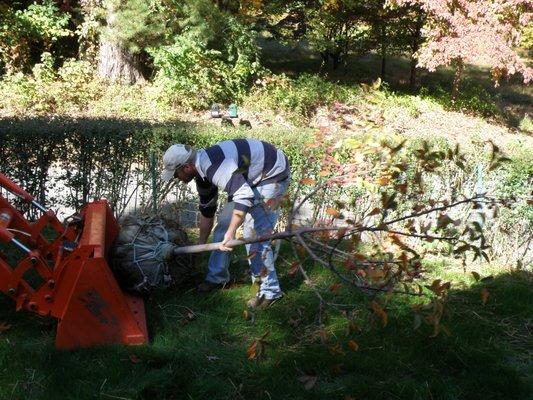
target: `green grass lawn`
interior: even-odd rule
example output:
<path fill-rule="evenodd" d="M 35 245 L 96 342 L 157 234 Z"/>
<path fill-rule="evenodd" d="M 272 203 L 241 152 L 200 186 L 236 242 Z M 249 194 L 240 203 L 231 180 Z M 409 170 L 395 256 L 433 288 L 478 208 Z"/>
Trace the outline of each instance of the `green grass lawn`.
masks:
<path fill-rule="evenodd" d="M 324 296 L 337 303 L 352 304 L 361 332 L 348 334 L 347 321 L 341 314 L 326 310 L 319 314 L 317 297 L 300 276 L 289 276 L 285 260 L 277 263 L 286 297 L 272 307 L 244 318 L 244 302 L 253 292 L 245 277 L 245 261 L 241 256 L 232 266 L 235 282 L 230 288 L 205 296 L 198 295 L 192 286 L 159 293 L 146 302 L 151 344 L 140 347 L 110 346 L 72 351 L 55 351 L 53 345 L 55 325 L 53 320 L 39 318 L 27 312 L 16 313 L 12 301 L 5 297 L 0 298 L 0 321 L 11 324 L 11 328 L 0 335 L 0 399 L 352 399 L 529 399 L 532 392 L 531 338 L 530 333 L 533 310 L 530 272 L 499 273 L 490 282 L 474 283 L 470 275 L 448 272 L 448 277 L 454 281 L 449 297 L 448 311 L 443 321 L 451 333 L 432 338 L 429 326 L 413 329 L 412 297 L 398 298 L 388 304 L 389 322 L 385 329 L 370 318 L 363 294 L 342 287 L 333 293 L 327 289 L 334 280 L 328 272 L 313 266 L 308 267 L 311 281 L 324 289 Z M 253 341 L 268 332 L 265 359 L 247 360 L 247 349 Z M 483 286 L 491 293 L 485 306 L 481 304 L 480 292 Z M 432 263 L 427 268 L 443 273 L 444 263 Z M 348 340 L 354 340 L 359 346 L 358 351 L 350 350 Z M 324 333 L 320 334 L 319 317 L 322 321 Z M 197 264 L 205 266 L 205 259 L 200 259 Z"/>

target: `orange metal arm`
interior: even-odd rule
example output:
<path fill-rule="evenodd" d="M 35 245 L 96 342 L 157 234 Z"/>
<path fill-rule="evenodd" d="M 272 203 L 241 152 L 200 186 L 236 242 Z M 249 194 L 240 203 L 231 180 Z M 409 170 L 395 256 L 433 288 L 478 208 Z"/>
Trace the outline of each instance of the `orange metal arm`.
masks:
<path fill-rule="evenodd" d="M 33 196 L 32 196 L 17 185 L 8 178 L 4 174 L 0 173 L 0 185 L 12 193 L 22 198 L 26 201 L 28 202 L 32 202 L 34 200 Z"/>

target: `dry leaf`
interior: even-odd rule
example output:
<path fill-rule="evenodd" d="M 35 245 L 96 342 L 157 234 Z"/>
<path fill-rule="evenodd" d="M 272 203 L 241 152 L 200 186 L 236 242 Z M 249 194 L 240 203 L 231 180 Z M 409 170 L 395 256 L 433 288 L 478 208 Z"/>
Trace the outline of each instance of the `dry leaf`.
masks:
<path fill-rule="evenodd" d="M 348 345 L 352 351 L 356 352 L 357 350 L 358 352 L 359 347 L 358 343 L 353 340 L 350 340 L 348 343 Z"/>
<path fill-rule="evenodd" d="M 371 303 L 372 310 L 377 317 L 381 319 L 382 325 L 384 327 L 386 327 L 388 322 L 388 318 L 387 314 L 379 304 L 374 301 Z"/>
<path fill-rule="evenodd" d="M 333 293 L 334 293 L 343 285 L 340 283 L 334 283 L 336 284 L 332 284 L 329 288 L 329 290 Z"/>
<path fill-rule="evenodd" d="M 247 350 L 247 356 L 248 360 L 251 360 L 255 358 L 258 344 L 258 341 L 256 340 L 255 339 Z"/>
<path fill-rule="evenodd" d="M 6 323 L 7 322 L 3 322 L 1 323 L 0 324 L 0 334 L 5 332 L 9 330 L 11 327 L 11 325 Z"/>
<path fill-rule="evenodd" d="M 367 260 L 367 257 L 360 253 L 356 253 L 353 255 L 355 259 L 359 261 L 363 261 L 363 262 Z"/>
<path fill-rule="evenodd" d="M 376 182 L 377 184 L 381 186 L 385 186 L 389 184 L 390 182 L 390 178 L 386 177 L 380 177 Z"/>
<path fill-rule="evenodd" d="M 329 350 L 331 354 L 336 355 L 345 355 L 345 352 L 344 352 L 340 343 L 337 343 L 329 347 Z"/>
<path fill-rule="evenodd" d="M 381 209 L 376 207 L 377 208 L 375 208 L 369 213 L 369 217 L 370 216 L 376 215 L 381 213 Z"/>
<path fill-rule="evenodd" d="M 402 194 L 406 194 L 407 192 L 407 184 L 403 183 L 404 184 L 400 184 L 396 186 L 396 189 Z"/>
<path fill-rule="evenodd" d="M 345 268 L 348 270 L 352 270 L 356 268 L 356 266 L 351 259 L 347 259 L 344 264 Z"/>
<path fill-rule="evenodd" d="M 265 278 L 268 274 L 268 269 L 264 266 L 263 266 L 260 272 L 260 276 L 261 278 Z"/>
<path fill-rule="evenodd" d="M 336 236 L 338 240 L 339 238 L 339 240 L 343 238 L 347 231 L 347 228 L 343 227 L 338 230 Z"/>
<path fill-rule="evenodd" d="M 291 264 L 291 265 L 288 271 L 288 273 L 290 276 L 294 276 L 297 272 L 299 268 L 299 262 L 295 261 Z"/>
<path fill-rule="evenodd" d="M 341 213 L 337 210 L 331 207 L 326 209 L 326 213 L 334 218 L 339 218 L 341 215 Z"/>
<path fill-rule="evenodd" d="M 300 181 L 302 185 L 313 185 L 317 182 L 314 179 L 310 178 L 304 178 Z"/>
<path fill-rule="evenodd" d="M 489 296 L 489 291 L 485 288 L 484 287 L 481 291 L 481 299 L 483 304 L 486 304 L 487 301 Z"/>

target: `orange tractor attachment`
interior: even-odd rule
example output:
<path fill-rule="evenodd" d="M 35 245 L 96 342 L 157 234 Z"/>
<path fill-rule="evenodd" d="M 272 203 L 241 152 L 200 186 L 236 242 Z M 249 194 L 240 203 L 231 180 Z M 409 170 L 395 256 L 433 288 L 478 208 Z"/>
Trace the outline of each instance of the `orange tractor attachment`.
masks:
<path fill-rule="evenodd" d="M 148 340 L 143 299 L 123 292 L 118 285 L 109 267 L 107 260 L 109 249 L 119 231 L 119 227 L 106 200 L 88 203 L 77 216 L 62 224 L 54 212 L 45 208 L 35 201 L 33 197 L 0 172 L 0 186 L 17 197 L 20 202 L 24 202 L 41 211 L 41 216 L 34 222 L 29 221 L 0 192 L 0 290 L 15 301 L 17 310 L 24 309 L 46 316 L 58 318 L 57 334 L 55 344 L 57 349 L 67 349 L 117 343 L 132 345 L 146 344 Z"/>

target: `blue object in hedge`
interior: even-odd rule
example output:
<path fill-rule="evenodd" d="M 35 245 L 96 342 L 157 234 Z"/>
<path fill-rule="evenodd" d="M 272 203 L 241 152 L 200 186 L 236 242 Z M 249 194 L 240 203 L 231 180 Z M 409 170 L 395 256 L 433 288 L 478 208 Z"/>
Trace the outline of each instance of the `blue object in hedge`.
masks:
<path fill-rule="evenodd" d="M 214 103 L 211 107 L 211 117 L 214 118 L 220 118 L 221 116 L 220 110 L 220 106 L 218 104 Z"/>
<path fill-rule="evenodd" d="M 237 118 L 238 116 L 237 112 L 237 108 L 236 104 L 232 103 L 233 104 L 230 104 L 228 109 L 229 117 L 232 118 Z"/>

